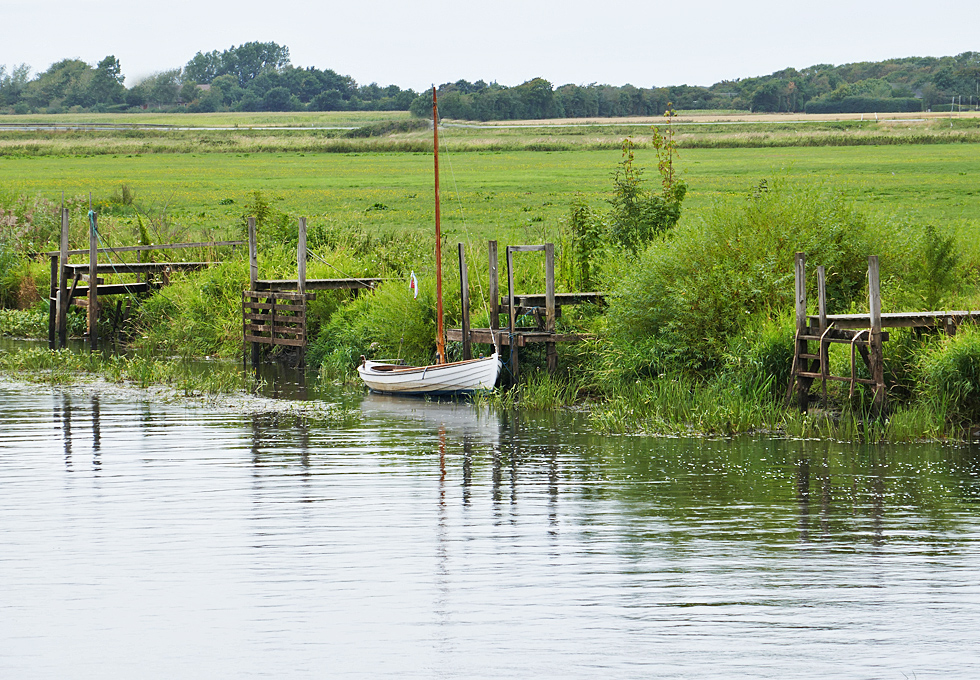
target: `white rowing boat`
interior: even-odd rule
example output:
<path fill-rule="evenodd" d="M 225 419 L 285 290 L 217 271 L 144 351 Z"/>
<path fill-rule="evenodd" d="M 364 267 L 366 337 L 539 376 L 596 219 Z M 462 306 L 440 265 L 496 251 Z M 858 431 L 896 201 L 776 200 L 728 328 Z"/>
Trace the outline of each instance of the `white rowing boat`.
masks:
<path fill-rule="evenodd" d="M 367 360 L 364 356 L 357 370 L 361 378 L 370 390 L 378 393 L 424 396 L 466 395 L 476 391 L 493 389 L 501 368 L 499 354 L 495 353 L 487 357 L 457 362 L 417 367 Z"/>
<path fill-rule="evenodd" d="M 438 138 L 438 117 L 435 86 L 433 89 L 433 129 L 434 151 L 435 203 L 436 320 L 436 364 L 418 367 L 368 360 L 362 356 L 357 371 L 367 387 L 374 392 L 399 395 L 424 396 L 462 395 L 481 390 L 493 390 L 501 369 L 498 349 L 491 356 L 451 363 L 445 363 L 445 336 L 443 324 L 440 206 L 439 201 Z"/>

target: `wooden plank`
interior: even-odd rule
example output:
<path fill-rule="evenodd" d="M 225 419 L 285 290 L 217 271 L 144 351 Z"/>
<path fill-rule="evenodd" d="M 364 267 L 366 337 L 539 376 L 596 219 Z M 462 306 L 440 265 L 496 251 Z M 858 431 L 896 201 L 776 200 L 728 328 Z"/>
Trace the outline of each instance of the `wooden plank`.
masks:
<path fill-rule="evenodd" d="M 244 241 L 219 241 L 215 242 L 202 242 L 156 245 L 134 246 L 107 248 L 98 248 L 98 254 L 129 252 L 141 252 L 161 250 L 169 250 L 210 247 L 239 246 L 244 244 Z M 88 250 L 65 250 L 60 253 L 66 256 L 74 256 L 88 254 Z M 43 254 L 48 256 L 60 254 L 57 250 Z"/>
<path fill-rule="evenodd" d="M 809 378 L 822 378 L 822 374 L 818 372 L 804 371 L 798 371 L 796 375 L 799 376 Z M 853 380 L 849 377 L 827 375 L 826 380 L 849 383 Z M 854 382 L 863 384 L 874 385 L 875 381 L 871 379 L 861 378 L 855 378 Z"/>
<path fill-rule="evenodd" d="M 302 294 L 294 292 L 282 291 L 259 291 L 253 290 L 251 291 L 245 291 L 244 294 L 247 298 L 258 299 L 268 299 L 299 300 L 310 299 L 311 293 Z"/>
<path fill-rule="evenodd" d="M 276 336 L 282 335 L 282 334 L 300 337 L 305 335 L 305 330 L 301 327 L 296 327 L 266 324 L 244 324 L 245 331 L 251 331 L 261 333 L 271 333 Z"/>
<path fill-rule="evenodd" d="M 249 335 L 245 335 L 244 341 L 256 344 L 265 344 L 287 346 L 301 347 L 305 345 L 305 339 L 275 338 Z"/>
<path fill-rule="evenodd" d="M 546 245 L 510 245 L 512 246 L 507 246 L 507 250 L 511 252 L 537 252 L 546 250 Z"/>
<path fill-rule="evenodd" d="M 559 293 L 555 292 L 555 302 L 556 306 L 584 304 L 597 304 L 601 305 L 605 304 L 605 294 L 600 292 Z M 515 294 L 515 303 L 520 307 L 546 307 L 546 294 Z M 501 298 L 498 304 L 501 306 L 507 306 L 507 298 Z"/>
<path fill-rule="evenodd" d="M 297 316 L 294 317 L 269 314 L 253 314 L 245 313 L 244 318 L 249 320 L 260 321 L 270 321 L 274 320 L 278 322 L 303 325 L 306 321 L 305 317 Z"/>
<path fill-rule="evenodd" d="M 207 262 L 181 262 L 159 263 L 134 263 L 120 262 L 118 263 L 106 263 L 97 265 L 97 274 L 150 273 L 158 273 L 168 271 L 196 271 L 212 266 Z M 88 269 L 88 265 L 69 264 L 65 266 L 72 272 L 79 270 L 84 271 Z"/>
<path fill-rule="evenodd" d="M 364 278 L 360 279 L 306 279 L 306 290 L 350 290 L 373 289 L 384 280 L 380 278 Z M 298 287 L 298 280 L 256 280 L 253 285 L 253 290 L 278 291 L 295 291 Z"/>
<path fill-rule="evenodd" d="M 251 309 L 266 310 L 272 309 L 274 304 L 277 311 L 284 311 L 301 312 L 305 313 L 306 307 L 303 305 L 292 305 L 275 303 L 246 301 L 244 304 L 246 307 Z"/>
<path fill-rule="evenodd" d="M 581 342 L 590 336 L 578 334 L 550 334 L 542 332 L 516 332 L 514 336 L 516 346 L 524 346 L 528 343 L 569 342 Z M 510 339 L 508 334 L 495 329 L 471 329 L 470 334 L 471 342 L 481 344 L 493 344 L 493 337 L 496 336 L 500 345 L 510 345 Z M 447 339 L 453 341 L 463 341 L 462 329 L 446 329 Z"/>
<path fill-rule="evenodd" d="M 97 289 L 97 295 L 101 296 L 127 294 L 134 295 L 149 292 L 151 288 L 148 283 L 131 283 L 99 285 Z M 85 286 L 79 287 L 76 286 L 73 290 L 72 298 L 83 297 L 88 297 L 89 293 L 89 287 Z"/>

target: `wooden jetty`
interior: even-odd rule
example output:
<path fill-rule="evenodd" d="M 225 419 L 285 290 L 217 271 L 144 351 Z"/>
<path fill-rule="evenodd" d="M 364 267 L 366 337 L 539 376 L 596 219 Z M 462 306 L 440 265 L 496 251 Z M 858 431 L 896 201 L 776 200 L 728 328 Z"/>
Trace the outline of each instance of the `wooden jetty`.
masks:
<path fill-rule="evenodd" d="M 550 243 L 535 245 L 515 245 L 505 247 L 508 291 L 507 297 L 500 297 L 498 274 L 498 245 L 496 241 L 488 241 L 489 267 L 490 328 L 470 328 L 468 276 L 463 243 L 458 244 L 462 322 L 462 328 L 446 330 L 447 340 L 462 342 L 464 360 L 472 358 L 471 343 L 491 344 L 509 347 L 511 373 L 515 382 L 519 380 L 520 368 L 519 349 L 531 343 L 543 343 L 546 347 L 547 367 L 550 374 L 557 370 L 556 342 L 580 342 L 584 335 L 556 333 L 556 320 L 560 317 L 562 305 L 585 304 L 602 304 L 604 300 L 602 293 L 555 293 L 554 245 Z M 543 252 L 545 257 L 546 290 L 545 294 L 519 294 L 515 292 L 513 260 L 514 253 Z M 517 326 L 517 320 L 523 316 L 530 316 L 535 319 L 535 327 Z M 500 326 L 500 314 L 506 314 L 507 324 L 503 330 Z"/>
<path fill-rule="evenodd" d="M 795 284 L 796 330 L 794 354 L 787 397 L 791 397 L 795 386 L 800 411 L 806 412 L 811 398 L 810 390 L 814 382 L 819 380 L 822 388 L 822 402 L 827 405 L 827 383 L 835 381 L 849 384 L 849 395 L 853 396 L 857 384 L 869 385 L 873 391 L 873 410 L 880 415 L 887 407 L 887 387 L 884 380 L 883 343 L 889 338 L 886 328 L 910 328 L 938 331 L 953 335 L 960 324 L 980 321 L 980 311 L 935 311 L 882 313 L 878 256 L 869 257 L 868 273 L 869 293 L 869 310 L 867 314 L 826 314 L 825 267 L 817 267 L 818 314 L 814 315 L 807 312 L 806 253 L 795 253 Z M 829 346 L 836 343 L 850 346 L 850 374 L 846 376 L 831 375 L 829 371 Z M 857 360 L 858 354 L 868 369 L 869 378 L 858 377 Z M 810 348 L 811 342 L 817 345 L 815 353 Z"/>
<path fill-rule="evenodd" d="M 251 356 L 251 364 L 256 367 L 262 359 L 262 348 L 282 347 L 295 349 L 297 365 L 305 364 L 305 350 L 308 344 L 307 325 L 307 303 L 316 299 L 316 290 L 351 290 L 356 294 L 359 290 L 375 288 L 381 280 L 377 278 L 310 279 L 306 278 L 307 256 L 307 222 L 305 217 L 299 219 L 297 253 L 297 278 L 288 280 L 267 280 L 258 278 L 256 220 L 250 216 L 248 223 L 249 268 L 250 278 L 249 289 L 242 293 L 243 335 L 243 363 Z"/>
<path fill-rule="evenodd" d="M 44 253 L 50 260 L 51 273 L 48 340 L 49 349 L 64 348 L 67 344 L 67 308 L 73 304 L 87 308 L 88 314 L 87 337 L 92 351 L 98 347 L 98 321 L 101 308 L 100 297 L 120 295 L 135 296 L 143 295 L 160 285 L 168 285 L 170 274 L 179 271 L 194 271 L 210 266 L 210 262 L 171 262 L 157 263 L 141 262 L 142 253 L 152 251 L 170 251 L 180 249 L 244 245 L 243 241 L 204 242 L 106 248 L 98 248 L 98 216 L 90 212 L 89 249 L 73 250 L 68 249 L 69 211 L 63 207 L 61 217 L 60 250 Z M 105 284 L 105 274 L 118 275 L 136 275 L 137 281 Z M 138 262 L 113 261 L 111 257 L 123 253 L 135 253 Z M 88 254 L 88 264 L 70 264 L 69 257 Z M 117 326 L 124 314 L 121 299 L 116 304 L 114 319 Z M 99 255 L 111 256 L 100 262 Z M 160 284 L 153 282 L 158 275 Z"/>

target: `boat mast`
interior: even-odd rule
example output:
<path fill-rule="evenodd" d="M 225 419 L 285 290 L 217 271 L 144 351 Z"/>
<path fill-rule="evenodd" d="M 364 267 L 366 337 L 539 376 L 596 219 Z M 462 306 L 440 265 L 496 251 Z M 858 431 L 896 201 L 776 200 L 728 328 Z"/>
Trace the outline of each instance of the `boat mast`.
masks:
<path fill-rule="evenodd" d="M 438 149 L 438 119 L 436 87 L 432 87 L 432 95 L 433 127 L 434 139 L 434 166 L 435 188 L 435 228 L 436 240 L 435 249 L 436 271 L 436 364 L 445 363 L 445 345 L 443 313 L 442 278 L 441 244 L 440 203 Z"/>

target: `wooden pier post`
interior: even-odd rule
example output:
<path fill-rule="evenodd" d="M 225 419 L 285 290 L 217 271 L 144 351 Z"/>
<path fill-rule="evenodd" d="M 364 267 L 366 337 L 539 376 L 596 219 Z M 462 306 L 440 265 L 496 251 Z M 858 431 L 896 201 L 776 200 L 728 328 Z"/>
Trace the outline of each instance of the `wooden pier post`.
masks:
<path fill-rule="evenodd" d="M 873 411 L 879 416 L 883 414 L 886 404 L 886 392 L 883 373 L 883 353 L 879 263 L 878 256 L 870 256 L 868 269 L 871 336 L 870 340 L 871 376 L 874 383 Z"/>
<path fill-rule="evenodd" d="M 513 246 L 507 246 L 505 250 L 506 254 L 507 279 L 508 287 L 508 326 L 511 370 L 513 383 L 516 384 L 519 380 L 519 352 L 515 336 L 516 314 L 514 288 L 513 261 Z"/>
<path fill-rule="evenodd" d="M 469 299 L 468 276 L 465 255 L 465 248 L 463 243 L 458 243 L 458 254 L 459 260 L 460 282 L 461 315 L 462 331 L 462 360 L 468 360 L 472 358 L 470 331 L 470 320 Z"/>
<path fill-rule="evenodd" d="M 554 243 L 545 243 L 546 272 L 546 317 L 545 330 L 549 333 L 555 333 L 556 322 L 555 287 L 554 264 Z M 557 359 L 556 342 L 546 342 L 547 369 L 550 376 L 557 372 Z"/>
<path fill-rule="evenodd" d="M 827 326 L 825 266 L 820 264 L 817 269 L 818 315 L 821 340 L 818 347 L 820 371 L 822 382 L 822 404 L 825 409 L 828 403 L 827 386 L 829 371 L 829 347 L 823 339 Z"/>
<path fill-rule="evenodd" d="M 808 342 L 804 338 L 808 332 L 807 325 L 806 263 L 805 252 L 796 252 L 795 257 L 795 289 L 796 329 L 797 337 L 795 351 L 797 359 L 797 370 L 807 371 L 809 362 L 804 357 L 808 352 Z M 810 380 L 803 376 L 796 376 L 796 383 L 800 412 L 806 412 L 808 405 Z"/>
<path fill-rule="evenodd" d="M 90 351 L 96 351 L 98 347 L 98 316 L 99 312 L 98 295 L 98 255 L 97 216 L 91 209 L 89 213 L 90 227 L 88 298 L 87 302 L 88 308 L 88 330 L 90 345 Z"/>
<path fill-rule="evenodd" d="M 297 282 L 297 291 L 302 297 L 299 302 L 302 307 L 303 322 L 302 326 L 303 332 L 303 344 L 298 347 L 298 362 L 300 367 L 305 366 L 305 359 L 307 339 L 305 334 L 306 330 L 306 276 L 307 254 L 307 221 L 305 217 L 300 217 L 298 227 L 297 264 L 298 277 Z"/>
<path fill-rule="evenodd" d="M 299 218 L 298 233 L 297 260 L 298 279 L 297 286 L 297 291 L 301 294 L 305 294 L 306 290 L 307 241 L 307 221 L 305 217 Z"/>
<path fill-rule="evenodd" d="M 57 305 L 57 316 L 56 323 L 58 348 L 63 348 L 67 346 L 67 321 L 68 293 L 68 272 L 67 268 L 68 260 L 69 234 L 69 211 L 66 207 L 61 210 L 61 229 L 59 259 L 59 283 Z"/>
<path fill-rule="evenodd" d="M 489 308 L 490 317 L 489 324 L 491 330 L 499 330 L 499 289 L 498 266 L 498 249 L 496 240 L 490 240 L 488 243 L 489 265 L 489 295 L 490 299 Z"/>
<path fill-rule="evenodd" d="M 250 291 L 255 291 L 258 278 L 257 251 L 256 221 L 254 217 L 248 217 L 248 235 L 249 261 Z M 251 342 L 251 360 L 253 368 L 259 367 L 259 356 L 260 348 L 258 343 Z"/>
<path fill-rule="evenodd" d="M 51 255 L 50 260 L 49 308 L 48 339 L 48 345 L 49 349 L 56 349 L 57 328 L 58 298 L 58 255 Z"/>

